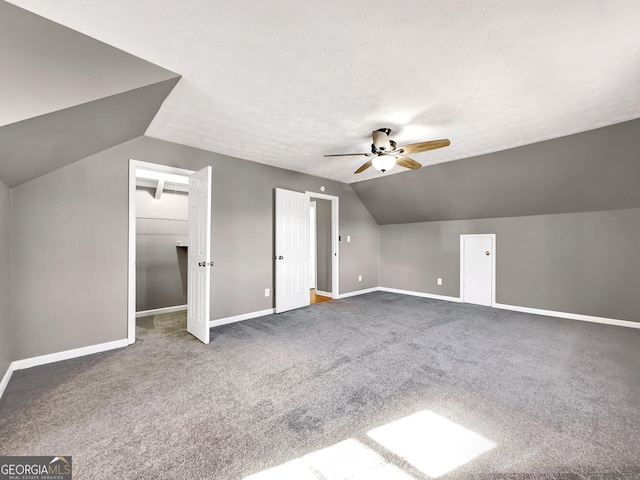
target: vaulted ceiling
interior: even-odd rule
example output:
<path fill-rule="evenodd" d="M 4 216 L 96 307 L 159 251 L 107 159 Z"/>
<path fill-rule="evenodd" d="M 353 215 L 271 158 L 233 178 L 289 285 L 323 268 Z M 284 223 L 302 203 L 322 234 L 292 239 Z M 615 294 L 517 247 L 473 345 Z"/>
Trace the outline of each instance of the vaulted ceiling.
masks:
<path fill-rule="evenodd" d="M 451 147 L 414 155 L 415 160 L 428 165 L 486 154 L 605 126 L 640 117 L 640 28 L 640 2 L 629 0 L 599 2 L 540 0 L 517 2 L 506 0 L 464 1 L 270 1 L 134 0 L 11 0 L 13 4 L 69 27 L 71 31 L 0 1 L 0 60 L 5 74 L 0 76 L 0 177 L 12 186 L 94 150 L 143 134 L 221 153 L 350 183 L 382 176 L 372 168 L 357 176 L 353 174 L 365 157 L 322 158 L 325 153 L 368 152 L 371 130 L 388 126 L 399 145 L 432 139 L 450 138 Z M 105 136 L 65 151 L 64 132 L 45 116 L 66 110 L 70 118 L 87 118 L 67 109 L 112 112 Z M 29 146 L 20 136 L 22 122 L 31 122 L 43 139 L 38 147 Z M 38 150 L 62 151 L 48 166 L 37 163 Z M 17 157 L 17 146 L 24 146 L 29 154 Z M 22 170 L 14 165 L 31 161 L 33 166 Z M 423 169 L 401 177 L 427 173 Z M 404 170 L 396 167 L 385 177 Z"/>
<path fill-rule="evenodd" d="M 90 155 L 144 134 L 164 100 L 178 81 L 179 75 L 84 35 L 4 2 L 0 2 L 0 64 L 3 70 L 0 76 L 0 181 L 11 187 L 20 184 Z"/>

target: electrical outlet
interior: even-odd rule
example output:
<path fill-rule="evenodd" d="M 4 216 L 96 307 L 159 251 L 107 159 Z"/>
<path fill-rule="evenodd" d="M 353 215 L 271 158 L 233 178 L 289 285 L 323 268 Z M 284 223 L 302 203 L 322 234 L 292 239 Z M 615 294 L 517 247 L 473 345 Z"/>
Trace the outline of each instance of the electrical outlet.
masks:
<path fill-rule="evenodd" d="M 358 277 L 358 281 L 361 282 L 362 280 L 362 275 L 359 275 Z"/>
<path fill-rule="evenodd" d="M 270 295 L 270 290 L 269 288 L 265 288 L 265 297 L 269 297 Z"/>
<path fill-rule="evenodd" d="M 437 278 L 437 285 L 441 285 L 443 284 L 442 279 L 443 278 Z"/>

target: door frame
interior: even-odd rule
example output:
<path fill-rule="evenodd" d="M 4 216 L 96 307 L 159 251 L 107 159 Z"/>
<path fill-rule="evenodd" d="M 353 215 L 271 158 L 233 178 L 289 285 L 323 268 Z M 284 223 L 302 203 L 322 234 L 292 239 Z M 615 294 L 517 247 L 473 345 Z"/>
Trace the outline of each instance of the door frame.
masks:
<path fill-rule="evenodd" d="M 492 242 L 491 280 L 491 287 L 492 291 L 491 296 L 491 307 L 495 307 L 496 303 L 496 250 L 497 252 L 496 243 L 496 234 L 461 234 L 460 237 L 460 301 L 464 302 L 464 240 L 467 238 L 490 238 Z"/>
<path fill-rule="evenodd" d="M 188 176 L 196 172 L 180 168 L 146 162 L 133 159 L 129 159 L 129 176 L 128 199 L 128 284 L 127 307 L 127 336 L 129 345 L 135 343 L 136 317 L 136 182 L 136 172 L 138 168 L 164 173 L 174 174 Z"/>
<path fill-rule="evenodd" d="M 317 289 L 317 221 L 316 202 L 312 199 L 310 202 L 310 213 L 313 212 L 310 216 L 310 248 L 311 252 L 310 269 L 311 274 L 310 277 L 311 284 L 310 285 L 310 289 Z"/>
<path fill-rule="evenodd" d="M 332 254 L 332 285 L 331 298 L 335 299 L 340 298 L 339 287 L 339 205 L 339 197 L 337 196 L 314 192 L 309 191 L 305 191 L 311 201 L 311 198 L 325 199 L 331 201 L 331 208 Z"/>

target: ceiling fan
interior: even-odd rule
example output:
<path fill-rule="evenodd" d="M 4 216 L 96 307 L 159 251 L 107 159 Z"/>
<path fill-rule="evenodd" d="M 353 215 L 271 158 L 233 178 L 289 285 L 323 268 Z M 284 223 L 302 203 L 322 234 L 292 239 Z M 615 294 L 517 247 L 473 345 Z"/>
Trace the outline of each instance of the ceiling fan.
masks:
<path fill-rule="evenodd" d="M 376 169 L 384 173 L 397 165 L 410 169 L 417 169 L 422 166 L 420 163 L 406 156 L 405 154 L 412 154 L 444 147 L 450 145 L 450 141 L 447 139 L 429 141 L 411 144 L 397 148 L 396 142 L 389 139 L 389 135 L 392 131 L 388 128 L 381 128 L 372 132 L 372 136 L 373 142 L 371 146 L 371 153 L 332 154 L 324 155 L 324 157 L 349 156 L 365 156 L 371 158 L 353 173 L 358 174 L 372 166 Z"/>

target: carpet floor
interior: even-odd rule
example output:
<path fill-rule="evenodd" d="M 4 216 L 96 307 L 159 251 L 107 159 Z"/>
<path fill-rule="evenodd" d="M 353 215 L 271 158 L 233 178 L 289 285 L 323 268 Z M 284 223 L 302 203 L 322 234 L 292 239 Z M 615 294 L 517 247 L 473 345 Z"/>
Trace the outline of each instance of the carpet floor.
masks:
<path fill-rule="evenodd" d="M 162 315 L 139 320 L 136 343 L 126 348 L 14 372 L 0 404 L 0 455 L 72 455 L 74 479 L 393 479 L 633 479 L 640 476 L 640 330 L 539 316 L 382 292 L 376 292 L 214 328 L 209 346 L 186 334 L 183 314 Z"/>

